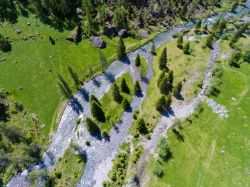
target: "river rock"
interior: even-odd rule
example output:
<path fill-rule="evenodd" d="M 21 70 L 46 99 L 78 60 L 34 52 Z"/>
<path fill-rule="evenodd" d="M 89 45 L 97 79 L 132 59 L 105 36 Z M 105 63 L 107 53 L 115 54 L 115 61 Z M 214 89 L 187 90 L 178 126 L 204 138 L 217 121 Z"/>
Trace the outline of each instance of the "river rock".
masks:
<path fill-rule="evenodd" d="M 91 36 L 90 38 L 90 42 L 91 40 L 92 42 L 96 48 L 102 48 L 100 49 L 105 48 L 106 48 L 106 44 L 104 40 L 100 37 Z"/>
<path fill-rule="evenodd" d="M 103 34 L 107 36 L 116 36 L 117 34 L 117 29 L 114 27 L 110 25 L 106 25 L 104 28 L 104 30 Z"/>
<path fill-rule="evenodd" d="M 118 32 L 118 36 L 123 37 L 123 38 L 127 37 L 128 33 L 127 35 L 127 30 L 126 29 L 122 29 Z"/>
<path fill-rule="evenodd" d="M 77 8 L 76 11 L 77 15 L 80 16 L 84 16 L 84 12 L 81 8 Z"/>
<path fill-rule="evenodd" d="M 16 34 L 21 34 L 21 30 L 19 29 L 15 29 Z"/>

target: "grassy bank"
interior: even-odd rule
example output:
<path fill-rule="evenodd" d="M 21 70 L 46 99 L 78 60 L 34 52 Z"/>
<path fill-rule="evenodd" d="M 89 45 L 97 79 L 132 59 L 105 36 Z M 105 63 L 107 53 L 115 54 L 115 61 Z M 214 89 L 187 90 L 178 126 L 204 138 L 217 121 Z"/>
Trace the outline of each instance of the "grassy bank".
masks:
<path fill-rule="evenodd" d="M 249 177 L 249 127 L 249 120 L 248 115 L 250 111 L 249 105 L 250 99 L 249 85 L 250 79 L 249 73 L 250 67 L 247 63 L 242 64 L 240 68 L 235 68 L 229 67 L 227 58 L 231 56 L 231 50 L 228 41 L 223 41 L 221 45 L 221 54 L 220 59 L 224 59 L 222 65 L 224 73 L 222 79 L 223 84 L 220 87 L 221 94 L 215 99 L 219 104 L 223 104 L 229 111 L 229 117 L 225 119 L 220 118 L 207 107 L 205 109 L 198 118 L 194 118 L 191 122 L 185 121 L 182 125 L 183 128 L 180 133 L 184 140 L 182 142 L 171 129 L 167 134 L 170 145 L 172 156 L 167 162 L 161 162 L 161 167 L 164 174 L 162 178 L 157 177 L 153 174 L 154 160 L 149 167 L 151 179 L 146 186 L 163 186 L 167 185 L 174 186 L 247 186 L 250 184 Z M 241 39 L 238 45 L 241 49 L 245 49 L 249 48 L 250 42 L 249 37 Z M 225 54 L 229 54 L 229 56 L 225 58 Z"/>

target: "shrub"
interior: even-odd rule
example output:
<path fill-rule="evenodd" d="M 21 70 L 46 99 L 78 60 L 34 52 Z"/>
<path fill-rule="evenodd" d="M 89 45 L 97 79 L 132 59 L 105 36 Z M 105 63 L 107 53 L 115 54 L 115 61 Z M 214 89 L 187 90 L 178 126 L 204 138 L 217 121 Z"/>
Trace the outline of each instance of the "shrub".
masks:
<path fill-rule="evenodd" d="M 184 45 L 183 50 L 184 54 L 190 54 L 190 42 L 188 42 Z"/>
<path fill-rule="evenodd" d="M 177 40 L 177 47 L 181 49 L 183 48 L 183 35 L 180 35 Z"/>
<path fill-rule="evenodd" d="M 245 52 L 244 50 L 243 56 L 243 60 L 246 62 L 250 63 L 250 51 L 248 48 Z"/>
<path fill-rule="evenodd" d="M 11 45 L 9 41 L 7 40 L 9 39 L 4 38 L 0 33 L 0 50 L 4 51 L 2 52 L 7 52 L 11 51 Z"/>
<path fill-rule="evenodd" d="M 229 65 L 235 67 L 239 67 L 240 65 L 239 60 L 240 62 L 241 56 L 241 52 L 239 51 L 235 51 L 237 52 L 234 52 L 232 56 L 229 60 Z"/>
<path fill-rule="evenodd" d="M 148 131 L 146 124 L 143 118 L 139 118 L 136 123 L 136 129 L 139 133 L 146 134 Z"/>
<path fill-rule="evenodd" d="M 164 160 L 168 160 L 170 157 L 171 156 L 170 147 L 168 143 L 166 138 L 161 138 L 160 141 L 159 145 L 158 154 L 160 157 L 161 158 Z"/>
<path fill-rule="evenodd" d="M 106 130 L 102 130 L 101 132 L 101 136 L 104 137 L 108 137 L 109 135 L 107 131 Z"/>
<path fill-rule="evenodd" d="M 181 81 L 179 82 L 174 86 L 173 90 L 173 94 L 175 97 L 179 96 L 182 88 L 182 82 Z"/>
<path fill-rule="evenodd" d="M 156 176 L 161 178 L 163 176 L 163 172 L 162 167 L 159 163 L 158 160 L 154 165 L 153 172 Z"/>

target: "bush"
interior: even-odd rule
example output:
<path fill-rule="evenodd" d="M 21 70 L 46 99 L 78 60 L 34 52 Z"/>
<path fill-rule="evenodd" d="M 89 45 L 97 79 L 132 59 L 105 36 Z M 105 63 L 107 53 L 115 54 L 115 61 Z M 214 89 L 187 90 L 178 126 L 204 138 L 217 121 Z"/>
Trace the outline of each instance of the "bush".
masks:
<path fill-rule="evenodd" d="M 235 51 L 237 52 L 234 52 L 232 56 L 229 60 L 229 65 L 235 67 L 240 67 L 240 63 L 239 62 L 241 58 L 241 52 L 239 51 Z"/>
<path fill-rule="evenodd" d="M 244 61 L 250 63 L 250 51 L 248 48 L 245 52 L 244 50 L 243 56 L 242 56 Z"/>
<path fill-rule="evenodd" d="M 139 114 L 139 110 L 135 110 L 137 111 L 134 111 L 133 115 L 133 119 L 136 120 Z"/>
<path fill-rule="evenodd" d="M 183 50 L 184 54 L 190 54 L 190 42 L 188 42 L 184 45 Z"/>
<path fill-rule="evenodd" d="M 139 118 L 136 123 L 136 129 L 139 133 L 146 134 L 148 131 L 146 124 L 143 118 Z"/>
<path fill-rule="evenodd" d="M 11 45 L 9 41 L 7 40 L 9 39 L 4 38 L 0 33 L 0 50 L 4 52 L 8 52 L 11 51 Z"/>
<path fill-rule="evenodd" d="M 107 131 L 106 130 L 102 130 L 101 132 L 101 136 L 104 137 L 108 137 L 109 135 Z"/>
<path fill-rule="evenodd" d="M 158 154 L 160 157 L 161 158 L 166 161 L 167 160 L 169 159 L 171 155 L 170 148 L 169 144 L 168 143 L 166 138 L 161 138 L 160 141 L 159 145 Z"/>
<path fill-rule="evenodd" d="M 114 83 L 113 90 L 112 89 L 113 98 L 117 103 L 121 103 L 123 98 L 121 94 L 120 93 L 119 87 L 118 87 L 116 83 Z"/>
<path fill-rule="evenodd" d="M 174 86 L 173 90 L 173 94 L 175 97 L 179 96 L 182 89 L 182 82 L 181 81 L 179 82 Z"/>
<path fill-rule="evenodd" d="M 163 175 L 163 171 L 162 167 L 159 163 L 158 160 L 154 165 L 153 172 L 156 176 L 161 178 Z"/>

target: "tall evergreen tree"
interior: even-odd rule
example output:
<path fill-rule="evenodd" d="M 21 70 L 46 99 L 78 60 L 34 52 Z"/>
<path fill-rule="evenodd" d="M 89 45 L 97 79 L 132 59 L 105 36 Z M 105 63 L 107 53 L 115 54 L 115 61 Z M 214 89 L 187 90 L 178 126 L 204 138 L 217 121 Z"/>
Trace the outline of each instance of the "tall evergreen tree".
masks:
<path fill-rule="evenodd" d="M 124 77 L 123 76 L 121 83 L 121 91 L 128 94 L 130 93 L 130 90 Z"/>
<path fill-rule="evenodd" d="M 159 68 L 160 70 L 167 69 L 167 48 L 165 47 L 162 52 L 160 58 L 159 64 Z"/>
<path fill-rule="evenodd" d="M 68 70 L 74 82 L 77 89 L 79 88 L 80 82 L 79 78 L 77 74 L 73 69 L 73 68 L 68 65 L 67 68 L 68 66 Z"/>
<path fill-rule="evenodd" d="M 134 88 L 135 92 L 136 95 L 140 95 L 142 92 L 142 90 L 140 86 L 139 81 L 136 81 L 135 86 Z"/>
<path fill-rule="evenodd" d="M 135 66 L 139 67 L 140 65 L 141 67 L 141 62 L 140 55 L 138 53 L 135 60 Z"/>
<path fill-rule="evenodd" d="M 121 36 L 118 43 L 117 54 L 119 59 L 121 59 L 125 57 L 126 55 L 126 48 L 123 40 Z"/>
<path fill-rule="evenodd" d="M 114 83 L 112 93 L 113 94 L 113 98 L 116 102 L 121 103 L 123 98 L 121 94 L 120 93 L 119 87 L 118 87 L 116 83 Z"/>
<path fill-rule="evenodd" d="M 96 122 L 90 118 L 86 118 L 86 126 L 88 130 L 90 133 L 91 134 L 99 133 L 100 131 L 100 129 Z"/>
<path fill-rule="evenodd" d="M 181 49 L 183 48 L 183 35 L 180 35 L 177 40 L 177 47 Z"/>
<path fill-rule="evenodd" d="M 97 102 L 94 101 L 90 104 L 91 108 L 91 112 L 93 116 L 97 121 L 104 122 L 106 121 L 104 112 L 103 111 L 101 107 Z"/>
<path fill-rule="evenodd" d="M 190 42 L 188 42 L 184 45 L 183 50 L 184 54 L 190 54 Z"/>

